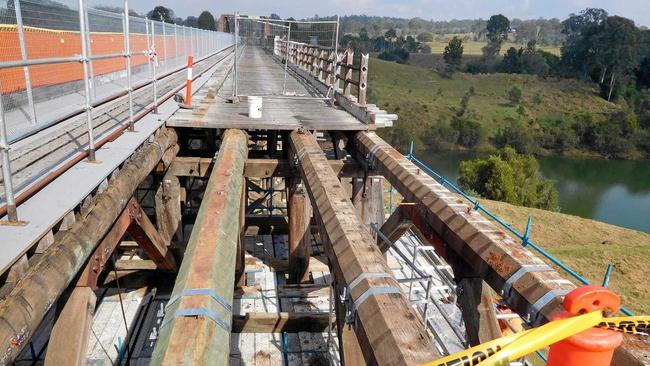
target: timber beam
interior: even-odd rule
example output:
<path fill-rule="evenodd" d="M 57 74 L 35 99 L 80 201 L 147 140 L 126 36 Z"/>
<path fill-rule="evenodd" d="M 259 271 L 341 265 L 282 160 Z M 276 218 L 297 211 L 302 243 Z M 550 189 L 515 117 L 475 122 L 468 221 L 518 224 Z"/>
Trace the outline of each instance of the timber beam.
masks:
<path fill-rule="evenodd" d="M 359 153 L 365 156 L 372 150 L 371 162 L 376 168 L 404 198 L 408 202 L 413 202 L 415 210 L 420 218 L 431 228 L 444 243 L 441 251 L 452 249 L 482 278 L 506 300 L 511 308 L 537 325 L 562 308 L 562 296 L 575 287 L 528 250 L 508 236 L 494 224 L 425 173 L 374 133 L 361 132 L 355 135 L 354 144 Z"/>
<path fill-rule="evenodd" d="M 362 222 L 346 191 L 311 133 L 298 130 L 291 133 L 289 143 L 298 161 L 298 166 L 312 203 L 315 216 L 321 227 L 321 234 L 326 253 L 329 259 L 336 282 L 348 288 L 347 292 L 350 296 L 350 311 L 354 313 L 355 323 L 354 328 L 367 365 L 418 365 L 438 356 L 420 318 L 414 311 L 403 294 L 399 285 L 378 248 L 369 230 Z"/>
<path fill-rule="evenodd" d="M 322 333 L 327 331 L 329 325 L 332 324 L 333 319 L 328 312 L 288 312 L 272 313 L 263 312 L 259 313 L 247 313 L 244 315 L 233 315 L 233 333 L 281 333 L 285 332 L 289 333 L 310 332 Z"/>
<path fill-rule="evenodd" d="M 96 295 L 90 287 L 74 287 L 72 291 L 56 321 L 51 333 L 45 360 L 45 366 L 74 365 L 85 365 L 88 351 L 88 347 L 96 302 Z"/>
<path fill-rule="evenodd" d="M 225 131 L 199 210 L 170 300 L 166 308 L 166 313 L 160 329 L 160 334 L 152 356 L 152 365 L 227 365 L 230 353 L 230 337 L 237 251 L 238 243 L 241 228 L 241 216 L 242 194 L 244 186 L 244 165 L 247 154 L 247 135 L 241 130 L 230 129 Z"/>
<path fill-rule="evenodd" d="M 294 177 L 294 172 L 289 161 L 284 159 L 247 159 L 245 165 L 244 176 L 248 178 Z M 207 178 L 213 165 L 212 159 L 208 158 L 190 157 L 176 157 L 172 163 L 168 172 L 169 174 L 181 177 L 198 177 Z M 353 160 L 327 160 L 332 168 L 339 177 L 362 177 L 364 173 L 362 166 Z"/>
<path fill-rule="evenodd" d="M 392 243 L 394 243 L 402 237 L 404 233 L 410 229 L 413 225 L 411 218 L 413 208 L 413 204 L 403 203 L 398 206 L 380 228 L 381 233 Z M 388 243 L 379 236 L 377 238 L 377 243 L 382 253 L 385 253 L 390 247 L 390 243 Z"/>
<path fill-rule="evenodd" d="M 0 346 L 3 350 L 0 357 L 7 364 L 12 362 L 37 329 L 48 310 L 70 284 L 89 258 L 97 245 L 108 232 L 117 218 L 124 209 L 138 186 L 150 173 L 170 148 L 178 152 L 177 134 L 171 129 L 163 129 L 154 136 L 152 141 L 143 145 L 110 180 L 107 188 L 95 196 L 93 203 L 88 209 L 88 213 L 75 222 L 54 244 L 47 248 L 35 265 L 31 267 L 0 305 Z"/>
<path fill-rule="evenodd" d="M 355 135 L 353 142 L 354 153 L 364 157 L 371 153 L 368 160 L 408 202 L 416 203 L 416 209 L 426 228 L 432 229 L 445 247 L 441 251 L 452 250 L 469 266 L 516 311 L 535 325 L 546 322 L 553 314 L 563 309 L 563 297 L 576 286 L 565 279 L 555 270 L 505 233 L 494 224 L 424 172 L 373 132 L 360 132 Z M 626 341 L 623 346 L 616 351 L 612 362 L 613 366 L 644 365 L 641 361 L 624 348 Z"/>
<path fill-rule="evenodd" d="M 311 208 L 310 203 L 302 183 L 296 178 L 288 179 L 287 190 L 288 224 L 288 248 L 289 254 L 288 258 L 289 268 L 289 283 L 305 283 L 309 281 L 309 274 L 308 267 L 310 259 L 311 249 L 311 234 L 310 230 Z"/>

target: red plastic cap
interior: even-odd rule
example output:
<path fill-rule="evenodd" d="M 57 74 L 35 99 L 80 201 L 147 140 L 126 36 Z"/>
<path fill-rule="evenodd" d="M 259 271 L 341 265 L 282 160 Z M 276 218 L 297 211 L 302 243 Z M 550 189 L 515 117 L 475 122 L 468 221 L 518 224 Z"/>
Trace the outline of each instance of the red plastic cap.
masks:
<path fill-rule="evenodd" d="M 600 310 L 608 310 L 612 312 L 615 312 L 619 310 L 621 302 L 620 296 L 605 287 L 589 285 L 577 288 L 566 295 L 563 304 L 567 312 L 573 315 L 577 315 Z"/>

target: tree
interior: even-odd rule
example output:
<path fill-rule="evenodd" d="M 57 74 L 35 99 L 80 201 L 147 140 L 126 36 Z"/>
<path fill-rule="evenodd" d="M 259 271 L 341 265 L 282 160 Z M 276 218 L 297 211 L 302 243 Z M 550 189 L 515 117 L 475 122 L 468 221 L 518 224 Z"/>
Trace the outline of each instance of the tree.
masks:
<path fill-rule="evenodd" d="M 192 16 L 188 16 L 183 22 L 185 26 L 197 28 L 198 26 L 198 21 L 197 17 Z"/>
<path fill-rule="evenodd" d="M 508 91 L 507 96 L 508 98 L 513 105 L 517 105 L 521 102 L 522 96 L 522 91 L 518 86 L 514 86 Z"/>
<path fill-rule="evenodd" d="M 271 19 L 276 20 L 280 20 L 281 18 L 278 14 L 274 13 L 270 13 L 272 14 L 268 17 Z"/>
<path fill-rule="evenodd" d="M 639 44 L 639 40 L 643 35 L 631 19 L 615 16 L 608 16 L 603 9 L 587 9 L 577 15 L 573 14 L 563 22 L 564 28 L 563 32 L 567 35 L 567 39 L 562 49 L 562 63 L 577 76 L 589 77 L 600 86 L 602 96 L 609 100 L 613 99 L 621 86 L 628 84 L 631 80 L 633 71 L 639 62 L 639 53 L 642 48 Z"/>
<path fill-rule="evenodd" d="M 463 190 L 472 190 L 482 197 L 514 204 L 550 210 L 558 210 L 558 194 L 553 181 L 547 180 L 540 177 L 539 164 L 532 155 L 520 155 L 513 148 L 507 147 L 484 159 L 477 159 L 461 162 L 459 184 Z"/>
<path fill-rule="evenodd" d="M 422 32 L 417 35 L 417 40 L 421 42 L 432 42 L 433 40 L 433 36 L 431 33 L 427 32 Z"/>
<path fill-rule="evenodd" d="M 172 9 L 167 8 L 163 6 L 156 6 L 155 8 L 147 13 L 147 17 L 151 20 L 164 21 L 168 23 L 173 23 L 175 17 L 174 12 Z"/>
<path fill-rule="evenodd" d="M 501 63 L 500 67 L 503 72 L 508 73 L 521 73 L 522 69 L 522 55 L 523 51 L 521 48 L 519 51 L 513 47 L 510 47 L 506 52 Z"/>
<path fill-rule="evenodd" d="M 632 20 L 626 18 L 615 16 L 610 16 L 601 25 L 601 42 L 599 42 L 601 47 L 599 51 L 602 55 L 604 66 L 603 76 L 609 73 L 609 77 L 601 78 L 600 84 L 603 96 L 607 98 L 608 101 L 612 99 L 612 96 L 617 84 L 624 84 L 623 79 L 629 76 L 638 63 L 638 45 L 639 31 Z"/>
<path fill-rule="evenodd" d="M 509 146 L 513 148 L 518 152 L 528 154 L 537 152 L 537 140 L 533 133 L 530 129 L 524 128 L 519 122 L 512 120 L 510 125 L 500 129 L 497 132 L 491 139 L 492 143 L 498 148 L 502 148 Z"/>
<path fill-rule="evenodd" d="M 563 29 L 562 32 L 566 37 L 565 41 L 561 49 L 562 61 L 565 66 L 584 76 L 588 75 L 590 65 L 598 64 L 598 61 L 594 54 L 591 45 L 593 41 L 590 36 L 608 16 L 607 12 L 602 9 L 588 8 L 577 14 L 570 14 L 569 18 L 562 22 Z"/>
<path fill-rule="evenodd" d="M 492 60 L 500 53 L 501 45 L 507 38 L 507 36 L 510 25 L 509 19 L 501 14 L 491 16 L 486 25 L 488 44 L 482 49 L 485 59 Z"/>
<path fill-rule="evenodd" d="M 212 14 L 208 11 L 203 11 L 199 16 L 197 22 L 198 28 L 206 30 L 216 30 L 216 25 L 215 20 Z"/>
<path fill-rule="evenodd" d="M 646 88 L 650 88 L 650 56 L 643 58 L 643 60 L 637 68 L 636 73 L 636 78 L 637 88 L 642 89 Z"/>
<path fill-rule="evenodd" d="M 457 138 L 456 142 L 460 145 L 464 146 L 468 148 L 472 148 L 476 146 L 481 140 L 482 136 L 482 131 L 480 123 L 470 120 L 469 117 L 463 117 L 457 116 L 452 119 L 450 124 L 451 128 L 457 131 Z"/>
<path fill-rule="evenodd" d="M 393 28 L 391 28 L 385 32 L 384 37 L 388 39 L 392 39 L 397 37 L 397 34 L 395 29 Z"/>
<path fill-rule="evenodd" d="M 457 69 L 461 65 L 464 47 L 463 46 L 463 42 L 460 38 L 455 36 L 449 41 L 448 45 L 444 48 L 443 58 L 448 67 L 449 71 L 453 71 Z"/>

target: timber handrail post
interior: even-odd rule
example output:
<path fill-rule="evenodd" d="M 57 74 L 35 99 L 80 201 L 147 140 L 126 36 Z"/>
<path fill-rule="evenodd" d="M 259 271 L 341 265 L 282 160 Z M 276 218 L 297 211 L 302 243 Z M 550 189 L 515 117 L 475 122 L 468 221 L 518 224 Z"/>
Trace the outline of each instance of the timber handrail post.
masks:
<path fill-rule="evenodd" d="M 346 97 L 349 97 L 351 94 L 351 85 L 350 81 L 352 80 L 353 74 L 353 70 L 352 68 L 353 64 L 354 52 L 352 49 L 347 49 L 345 55 L 345 64 L 346 70 L 344 80 L 344 88 L 343 92 Z"/>
<path fill-rule="evenodd" d="M 318 57 L 318 80 L 323 81 L 325 81 L 324 76 L 325 74 L 323 73 L 324 67 L 323 69 L 324 64 L 323 60 L 325 57 L 325 50 L 321 50 L 320 53 L 320 55 Z"/>
<path fill-rule="evenodd" d="M 367 105 L 366 104 L 367 83 L 368 75 L 368 70 L 369 54 L 362 54 L 360 63 L 359 72 L 358 95 L 358 103 L 363 106 Z"/>

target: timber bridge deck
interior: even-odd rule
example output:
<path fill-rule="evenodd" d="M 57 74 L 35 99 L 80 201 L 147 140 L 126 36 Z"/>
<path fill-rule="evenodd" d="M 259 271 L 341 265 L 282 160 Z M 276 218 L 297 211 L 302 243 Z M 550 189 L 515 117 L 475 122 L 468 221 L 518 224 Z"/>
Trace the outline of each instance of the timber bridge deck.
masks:
<path fill-rule="evenodd" d="M 192 109 L 180 109 L 172 95 L 184 92 L 184 69 L 172 74 L 157 85 L 165 96 L 137 117 L 133 132 L 128 131 L 129 116 L 125 94 L 110 104 L 95 107 L 96 161 L 86 162 L 88 143 L 81 114 L 41 131 L 11 148 L 19 223 L 0 225 L 0 262 L 4 274 L 0 308 L 0 364 L 324 365 L 419 365 L 498 337 L 515 316 L 505 316 L 496 309 L 510 308 L 526 326 L 540 325 L 562 308 L 563 295 L 576 287 L 549 265 L 379 137 L 375 129 L 391 126 L 396 117 L 366 102 L 368 55 L 356 59 L 350 49 L 338 54 L 334 49 L 297 42 L 278 43 L 277 38 L 264 46 L 245 41 L 210 53 L 194 67 Z M 615 355 L 614 366 L 647 364 L 647 347 L 630 337 Z M 385 189 L 390 186 L 404 199 L 394 209 L 386 210 Z M 262 118 L 249 118 L 249 98 L 262 96 Z M 525 359 L 511 364 L 531 364 Z M 147 85 L 139 93 L 151 93 Z"/>

